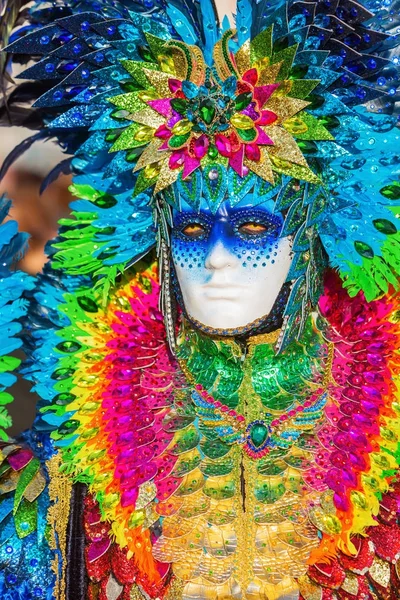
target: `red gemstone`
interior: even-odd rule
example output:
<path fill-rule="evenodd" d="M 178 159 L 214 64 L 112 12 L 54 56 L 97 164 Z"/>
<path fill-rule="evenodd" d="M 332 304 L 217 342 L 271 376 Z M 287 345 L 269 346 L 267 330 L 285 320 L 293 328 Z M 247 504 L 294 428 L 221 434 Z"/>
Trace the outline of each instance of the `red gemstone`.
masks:
<path fill-rule="evenodd" d="M 258 79 L 258 72 L 256 68 L 249 69 L 251 70 L 246 71 L 242 77 L 242 80 L 247 83 L 248 83 L 254 87 L 257 83 Z"/>
<path fill-rule="evenodd" d="M 155 137 L 162 139 L 167 140 L 171 137 L 172 133 L 170 129 L 164 124 L 158 128 L 154 134 Z"/>

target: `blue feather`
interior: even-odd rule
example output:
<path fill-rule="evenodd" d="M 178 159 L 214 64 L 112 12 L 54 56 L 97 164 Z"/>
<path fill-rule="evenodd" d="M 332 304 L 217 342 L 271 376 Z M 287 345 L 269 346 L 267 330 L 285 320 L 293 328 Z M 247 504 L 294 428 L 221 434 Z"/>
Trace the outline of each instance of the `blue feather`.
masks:
<path fill-rule="evenodd" d="M 193 45 L 198 43 L 198 39 L 192 26 L 182 12 L 173 6 L 169 6 L 165 9 L 175 29 L 179 35 L 185 43 Z"/>
<path fill-rule="evenodd" d="M 218 23 L 218 17 L 215 12 L 213 4 L 211 0 L 202 0 L 200 4 L 201 14 L 203 20 L 204 42 L 204 57 L 207 64 L 212 65 L 212 59 L 214 46 L 218 39 L 219 35 L 217 21 Z"/>
<path fill-rule="evenodd" d="M 236 24 L 239 46 L 241 46 L 249 39 L 251 31 L 252 19 L 252 3 L 248 0 L 237 0 L 237 5 Z"/>

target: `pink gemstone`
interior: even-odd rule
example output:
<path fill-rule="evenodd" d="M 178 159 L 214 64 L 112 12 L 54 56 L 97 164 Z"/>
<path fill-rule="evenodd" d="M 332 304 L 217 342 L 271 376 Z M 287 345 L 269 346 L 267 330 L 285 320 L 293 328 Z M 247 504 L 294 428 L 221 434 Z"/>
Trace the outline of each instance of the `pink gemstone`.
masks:
<path fill-rule="evenodd" d="M 214 405 L 217 409 L 218 408 L 222 407 L 222 403 L 218 401 L 214 401 Z"/>
<path fill-rule="evenodd" d="M 206 154 L 209 146 L 209 142 L 208 138 L 204 135 L 203 135 L 197 139 L 194 140 L 193 145 L 193 150 L 194 154 L 197 159 L 202 159 Z"/>
<path fill-rule="evenodd" d="M 203 389 L 201 384 L 197 384 L 196 383 L 195 388 L 197 391 L 201 391 Z"/>
<path fill-rule="evenodd" d="M 277 120 L 277 115 L 272 111 L 266 110 L 261 111 L 261 115 L 260 119 L 257 124 L 260 125 L 264 126 L 272 124 Z"/>
<path fill-rule="evenodd" d="M 345 494 L 343 493 L 335 493 L 333 496 L 333 501 L 336 508 L 341 511 L 346 512 L 350 509 L 350 503 Z"/>
<path fill-rule="evenodd" d="M 174 94 L 179 90 L 182 88 L 182 82 L 179 80 L 172 78 L 168 80 L 168 84 L 170 91 Z"/>
<path fill-rule="evenodd" d="M 258 145 L 256 144 L 246 144 L 245 148 L 245 152 L 246 158 L 247 158 L 252 161 L 257 162 L 260 160 L 261 156 L 260 149 Z"/>
<path fill-rule="evenodd" d="M 229 416 L 234 417 L 236 416 L 236 412 L 234 410 L 230 410 L 228 413 Z"/>
<path fill-rule="evenodd" d="M 276 426 L 279 424 L 279 420 L 278 419 L 274 419 L 271 423 L 271 426 L 275 427 Z"/>
<path fill-rule="evenodd" d="M 288 416 L 290 416 L 291 417 L 296 415 L 296 410 L 291 410 L 288 412 Z"/>
<path fill-rule="evenodd" d="M 155 137 L 166 140 L 170 138 L 172 134 L 172 133 L 168 127 L 164 124 L 159 126 L 159 127 L 154 134 Z"/>
<path fill-rule="evenodd" d="M 27 465 L 33 458 L 33 454 L 31 450 L 27 449 L 22 449 L 17 452 L 8 456 L 8 461 L 11 467 L 14 471 L 18 471 Z"/>
<path fill-rule="evenodd" d="M 236 152 L 240 149 L 241 145 L 236 133 L 232 132 L 229 136 L 226 136 L 218 133 L 215 137 L 215 143 L 219 153 L 222 156 L 230 158 Z"/>
<path fill-rule="evenodd" d="M 237 419 L 239 422 L 243 422 L 245 421 L 245 417 L 243 415 L 239 415 L 238 414 Z"/>
<path fill-rule="evenodd" d="M 279 417 L 279 421 L 282 422 L 288 420 L 288 416 L 285 414 L 284 414 Z"/>
<path fill-rule="evenodd" d="M 310 400 L 306 400 L 308 401 L 305 401 L 303 406 L 305 407 L 303 408 L 311 407 L 313 402 Z"/>
<path fill-rule="evenodd" d="M 185 154 L 181 151 L 177 151 L 172 153 L 169 159 L 169 167 L 172 169 L 179 169 L 182 165 L 183 167 Z"/>
<path fill-rule="evenodd" d="M 228 412 L 230 410 L 229 407 L 228 407 L 224 405 L 222 405 L 220 409 L 222 413 L 223 412 Z"/>

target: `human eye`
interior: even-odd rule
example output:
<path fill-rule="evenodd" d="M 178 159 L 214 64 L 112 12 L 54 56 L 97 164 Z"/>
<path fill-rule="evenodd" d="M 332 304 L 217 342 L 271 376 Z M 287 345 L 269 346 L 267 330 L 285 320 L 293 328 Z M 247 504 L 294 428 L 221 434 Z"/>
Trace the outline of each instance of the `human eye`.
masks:
<path fill-rule="evenodd" d="M 254 240 L 263 239 L 267 237 L 272 240 L 278 238 L 282 225 L 282 218 L 278 216 L 265 211 L 257 210 L 248 210 L 238 211 L 236 215 L 232 218 L 234 229 L 238 236 L 245 240 Z"/>
<path fill-rule="evenodd" d="M 202 237 L 206 234 L 206 227 L 198 222 L 189 222 L 181 229 L 181 233 L 186 237 L 190 239 L 196 239 Z"/>
<path fill-rule="evenodd" d="M 238 232 L 243 235 L 254 236 L 262 235 L 264 233 L 268 231 L 268 227 L 264 224 L 253 221 L 249 221 L 243 223 L 238 226 Z"/>

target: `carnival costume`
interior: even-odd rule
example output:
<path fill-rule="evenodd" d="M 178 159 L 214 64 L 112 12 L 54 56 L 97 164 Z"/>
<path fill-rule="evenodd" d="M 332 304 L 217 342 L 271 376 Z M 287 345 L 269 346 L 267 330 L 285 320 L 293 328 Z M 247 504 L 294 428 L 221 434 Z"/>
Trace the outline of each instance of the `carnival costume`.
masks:
<path fill-rule="evenodd" d="M 74 173 L 72 215 L 60 221 L 59 236 L 48 245 L 49 264 L 35 279 L 11 268 L 27 242 L 12 220 L 0 226 L 1 292 L 0 424 L 9 426 L 6 408 L 17 368 L 40 397 L 34 427 L 15 441 L 3 436 L 0 488 L 0 597 L 4 600 L 37 599 L 302 600 L 393 600 L 400 596 L 400 445 L 398 308 L 400 163 L 396 109 L 398 78 L 395 31 L 400 17 L 396 2 L 335 0 L 311 2 L 238 0 L 235 31 L 225 19 L 220 25 L 210 0 L 69 1 L 33 4 L 23 14 L 29 21 L 10 35 L 7 53 L 18 61 L 36 60 L 21 74 L 25 82 L 11 90 L 1 115 L 39 131 L 13 152 L 3 169 L 37 139 L 55 138 L 70 156 L 46 181 L 69 169 Z M 187 249 L 183 203 L 210 222 L 224 203 L 231 209 L 250 204 L 256 227 L 259 205 L 270 205 L 270 238 L 254 237 L 254 252 L 243 258 L 248 269 L 270 259 L 280 238 L 291 238 L 293 257 L 287 278 L 270 313 L 242 328 L 215 329 L 197 321 L 184 305 L 176 264 L 201 262 L 201 238 Z M 11 3 L 1 26 L 7 39 L 18 11 Z M 21 367 L 11 353 L 22 344 L 27 357 Z M 10 203 L 3 199 L 0 216 L 5 217 Z M 32 109 L 20 104 L 34 98 Z"/>

